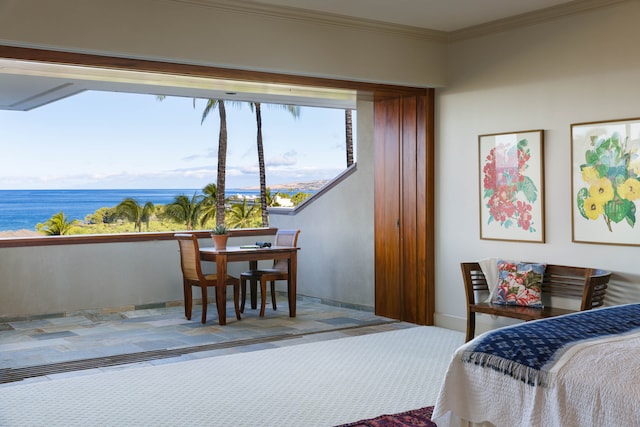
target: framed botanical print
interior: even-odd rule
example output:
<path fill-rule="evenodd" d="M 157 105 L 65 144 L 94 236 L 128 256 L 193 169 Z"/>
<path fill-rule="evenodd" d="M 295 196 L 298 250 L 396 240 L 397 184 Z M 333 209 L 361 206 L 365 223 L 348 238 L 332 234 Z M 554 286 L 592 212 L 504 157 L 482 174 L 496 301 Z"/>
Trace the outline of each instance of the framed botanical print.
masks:
<path fill-rule="evenodd" d="M 541 243 L 545 243 L 544 214 L 544 170 L 543 166 L 544 152 L 544 130 L 530 130 L 515 132 L 483 135 L 479 135 L 480 207 L 480 238 L 490 240 L 502 240 Z"/>
<path fill-rule="evenodd" d="M 572 242 L 619 245 L 640 245 L 640 224 L 637 224 L 637 211 L 640 200 L 640 119 L 618 120 L 571 124 L 572 204 Z"/>

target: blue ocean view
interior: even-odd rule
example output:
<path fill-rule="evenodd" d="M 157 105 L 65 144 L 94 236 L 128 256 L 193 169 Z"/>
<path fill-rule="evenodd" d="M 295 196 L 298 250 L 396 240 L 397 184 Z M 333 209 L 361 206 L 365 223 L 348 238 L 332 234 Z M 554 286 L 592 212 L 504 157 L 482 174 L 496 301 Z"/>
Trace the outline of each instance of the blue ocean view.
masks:
<path fill-rule="evenodd" d="M 114 207 L 127 197 L 135 198 L 141 205 L 149 201 L 155 204 L 168 204 L 174 201 L 175 196 L 182 195 L 192 196 L 195 192 L 202 194 L 201 189 L 120 189 L 104 190 L 0 190 L 0 231 L 18 230 L 22 229 L 35 230 L 36 224 L 43 223 L 53 215 L 61 211 L 71 219 L 83 220 L 88 215 L 103 207 Z M 227 189 L 225 192 L 227 197 L 238 195 L 247 196 L 257 196 L 260 192 L 231 189 Z"/>

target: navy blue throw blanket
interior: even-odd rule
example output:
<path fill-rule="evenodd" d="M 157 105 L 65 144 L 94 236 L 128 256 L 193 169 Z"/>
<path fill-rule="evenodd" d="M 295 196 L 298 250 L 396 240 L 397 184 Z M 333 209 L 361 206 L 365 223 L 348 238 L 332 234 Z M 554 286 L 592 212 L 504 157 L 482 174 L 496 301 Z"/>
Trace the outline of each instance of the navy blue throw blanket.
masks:
<path fill-rule="evenodd" d="M 464 362 L 491 368 L 531 385 L 546 385 L 548 381 L 548 372 L 559 358 L 573 345 L 587 341 L 640 331 L 640 304 L 628 304 L 580 312 L 516 325 L 495 330 L 477 338 L 464 352 L 462 356 Z"/>

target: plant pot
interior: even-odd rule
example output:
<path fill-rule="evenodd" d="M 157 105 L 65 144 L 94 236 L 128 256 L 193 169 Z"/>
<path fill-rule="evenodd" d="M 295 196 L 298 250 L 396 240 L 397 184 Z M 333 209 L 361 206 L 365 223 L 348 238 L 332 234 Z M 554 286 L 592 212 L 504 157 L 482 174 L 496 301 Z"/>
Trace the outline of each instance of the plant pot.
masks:
<path fill-rule="evenodd" d="M 229 237 L 228 233 L 223 235 L 212 235 L 213 241 L 214 241 L 214 245 L 216 250 L 225 250 L 227 245 L 227 241 Z"/>

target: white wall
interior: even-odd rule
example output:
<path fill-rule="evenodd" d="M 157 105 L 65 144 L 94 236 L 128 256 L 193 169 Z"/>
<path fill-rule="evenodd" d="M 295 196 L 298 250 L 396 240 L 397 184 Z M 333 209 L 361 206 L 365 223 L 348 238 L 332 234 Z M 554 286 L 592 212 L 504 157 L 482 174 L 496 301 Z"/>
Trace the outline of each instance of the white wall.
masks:
<path fill-rule="evenodd" d="M 549 263 L 603 268 L 615 272 L 607 298 L 607 305 L 640 300 L 640 268 L 637 261 L 640 247 L 581 244 L 571 242 L 570 123 L 640 117 L 640 58 L 638 54 L 640 3 L 633 1 L 532 26 L 450 44 L 449 52 L 449 87 L 437 91 L 437 171 L 436 300 L 436 320 L 438 324 L 464 330 L 466 316 L 464 295 L 459 263 L 490 257 L 544 261 Z M 532 129 L 545 129 L 546 244 L 487 241 L 479 239 L 479 184 L 478 135 Z M 477 322 L 494 323 L 485 316 Z M 640 233 L 640 228 L 637 224 L 633 233 Z"/>
<path fill-rule="evenodd" d="M 446 45 L 442 38 L 433 37 L 429 32 L 403 31 L 387 26 L 378 31 L 370 26 L 357 25 L 354 20 L 334 21 L 311 19 L 303 13 L 281 17 L 256 8 L 242 11 L 230 1 L 126 0 L 3 0 L 0 4 L 0 44 L 46 48 L 184 63 L 301 75 L 386 83 L 401 83 L 414 86 L 439 86 L 445 84 L 445 65 Z"/>
<path fill-rule="evenodd" d="M 134 306 L 141 305 L 183 301 L 182 281 L 178 243 L 173 240 L 139 242 L 88 244 L 52 246 L 37 246 L 0 248 L 0 318 L 8 318 L 71 312 L 88 309 L 132 310 Z M 230 244 L 237 245 L 256 242 L 256 237 L 230 238 Z M 230 274 L 237 275 L 248 266 L 244 263 L 232 263 L 229 267 Z M 212 239 L 200 239 L 200 247 L 213 246 Z M 205 273 L 215 271 L 214 263 L 204 263 Z M 200 298 L 199 292 L 195 290 L 193 298 Z"/>
<path fill-rule="evenodd" d="M 270 225 L 279 228 L 301 228 L 298 244 L 301 249 L 298 260 L 298 294 L 365 307 L 374 308 L 374 239 L 373 211 L 374 207 L 373 178 L 373 104 L 369 101 L 359 101 L 357 107 L 357 171 L 294 216 L 270 215 Z M 283 282 L 278 289 L 285 290 L 286 286 Z"/>

